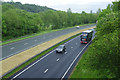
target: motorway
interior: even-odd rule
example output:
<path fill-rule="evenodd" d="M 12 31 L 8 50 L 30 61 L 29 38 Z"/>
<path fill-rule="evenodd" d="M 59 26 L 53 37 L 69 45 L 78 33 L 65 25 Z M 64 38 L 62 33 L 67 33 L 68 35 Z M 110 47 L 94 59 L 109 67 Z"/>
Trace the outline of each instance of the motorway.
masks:
<path fill-rule="evenodd" d="M 67 29 L 58 31 L 45 34 L 31 38 L 19 41 L 5 45 L 2 46 L 2 58 L 0 58 L 0 60 L 2 60 L 11 56 L 18 53 L 30 48 L 37 45 L 50 40 L 58 37 L 69 33 L 74 32 L 78 30 L 92 27 L 96 25 L 95 23 L 94 25 L 84 26 L 82 26 L 78 29 L 74 27 L 74 28 Z"/>
<path fill-rule="evenodd" d="M 83 54 L 85 50 L 88 46 L 89 45 L 91 44 L 91 40 L 88 44 L 80 44 L 80 36 L 78 36 L 73 39 L 69 41 L 64 44 L 66 47 L 66 52 L 64 53 L 56 53 L 55 49 L 52 51 L 48 53 L 44 56 L 40 58 L 31 64 L 29 65 L 25 68 L 21 70 L 9 78 L 14 79 L 23 78 L 32 79 L 36 79 L 34 80 L 38 79 L 38 80 L 40 79 L 41 80 L 53 78 L 56 79 L 62 79 L 60 80 L 68 78 L 70 74 L 77 62 L 80 58 L 82 54 Z M 94 38 L 94 33 L 93 36 Z"/>

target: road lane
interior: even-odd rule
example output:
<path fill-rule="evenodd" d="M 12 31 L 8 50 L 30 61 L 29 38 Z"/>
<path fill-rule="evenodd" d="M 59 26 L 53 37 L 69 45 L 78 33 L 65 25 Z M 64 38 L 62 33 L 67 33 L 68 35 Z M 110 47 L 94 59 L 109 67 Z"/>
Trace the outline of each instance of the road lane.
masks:
<path fill-rule="evenodd" d="M 2 46 L 2 59 L 9 57 L 20 52 L 30 48 L 37 45 L 50 40 L 58 37 L 64 35 L 78 30 L 87 28 L 95 26 L 96 25 L 92 25 L 88 26 L 83 26 L 78 29 L 74 28 L 76 27 L 72 28 L 63 30 L 49 33 L 47 34 L 42 35 L 27 39 L 12 43 L 5 45 Z M 11 50 L 12 49 L 10 49 L 12 45 L 13 46 L 16 48 Z"/>
<path fill-rule="evenodd" d="M 80 44 L 80 38 L 79 36 L 73 39 L 74 40 L 69 41 L 65 44 L 66 48 L 66 53 L 68 54 L 62 53 L 56 53 L 54 49 L 50 55 L 49 53 L 47 54 L 48 56 L 43 59 L 39 61 L 33 66 L 29 68 L 28 67 L 30 66 L 26 67 L 28 68 L 27 70 L 26 68 L 20 71 L 11 77 L 11 78 L 15 77 L 13 78 L 62 78 L 62 77 L 64 78 L 66 76 L 67 72 L 66 72 L 69 68 L 75 59 L 77 59 L 85 48 L 86 48 L 87 45 L 85 44 Z M 59 61 L 58 62 L 55 60 L 59 59 Z M 71 46 L 73 47 L 71 50 Z M 77 45 L 75 44 L 78 43 Z M 20 73 L 22 74 L 19 74 Z"/>

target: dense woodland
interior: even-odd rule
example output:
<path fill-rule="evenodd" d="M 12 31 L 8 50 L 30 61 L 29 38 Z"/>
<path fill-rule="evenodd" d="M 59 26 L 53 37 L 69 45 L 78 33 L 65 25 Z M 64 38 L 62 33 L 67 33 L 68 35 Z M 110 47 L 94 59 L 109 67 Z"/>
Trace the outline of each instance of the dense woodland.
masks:
<path fill-rule="evenodd" d="M 104 10 L 99 14 L 97 28 L 97 34 L 96 32 L 97 37 L 95 38 L 94 43 L 92 46 L 92 49 L 90 53 L 91 53 L 92 58 L 90 58 L 90 61 L 93 62 L 89 65 L 94 65 L 94 69 L 99 70 L 99 73 L 101 77 L 108 78 L 120 78 L 120 52 L 119 54 L 120 49 L 119 45 L 120 37 L 120 32 L 119 34 L 120 26 L 120 1 L 118 2 L 113 2 L 113 5 L 108 5 L 107 9 Z"/>
<path fill-rule="evenodd" d="M 51 10 L 51 9 L 37 13 L 31 12 L 25 11 L 27 10 L 20 9 L 13 5 L 13 1 L 11 5 L 11 3 L 6 3 L 2 4 L 2 40 L 4 41 L 10 39 L 15 38 L 26 35 L 35 33 L 47 30 L 59 29 L 62 28 L 69 27 L 81 24 L 94 23 L 96 22 L 97 18 L 97 14 L 90 12 L 92 13 L 87 13 L 84 11 L 83 10 L 81 14 L 79 13 L 72 13 L 71 9 L 69 8 L 67 12 L 61 11 Z M 30 6 L 32 5 L 30 3 L 29 7 L 31 6 L 32 8 L 33 6 L 34 5 Z M 20 4 L 23 6 L 25 5 Z M 16 2 L 15 4 L 17 4 Z"/>
<path fill-rule="evenodd" d="M 96 36 L 92 43 L 89 47 L 87 51 L 83 56 L 80 62 L 78 68 L 77 66 L 76 71 L 75 74 L 78 71 L 82 73 L 80 74 L 85 76 L 81 76 L 85 78 L 85 77 L 90 78 L 88 77 L 101 78 L 115 78 L 120 78 L 120 45 L 119 47 L 120 39 L 120 1 L 118 2 L 113 2 L 113 4 L 111 5 L 109 4 L 107 8 L 108 9 L 101 10 L 99 14 L 97 26 L 96 31 Z M 76 74 L 76 77 L 81 77 L 78 75 Z"/>

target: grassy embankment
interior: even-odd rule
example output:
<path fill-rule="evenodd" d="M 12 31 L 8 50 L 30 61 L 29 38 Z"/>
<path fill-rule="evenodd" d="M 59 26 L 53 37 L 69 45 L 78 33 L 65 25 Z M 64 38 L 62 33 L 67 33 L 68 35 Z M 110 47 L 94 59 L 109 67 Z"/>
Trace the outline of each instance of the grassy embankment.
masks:
<path fill-rule="evenodd" d="M 97 76 L 98 72 L 97 70 L 90 70 L 87 68 L 86 67 L 85 63 L 86 65 L 86 59 L 90 57 L 89 56 L 92 54 L 87 54 L 88 51 L 91 51 L 90 48 L 91 50 L 90 46 L 91 48 L 91 44 L 88 49 L 86 51 L 82 56 L 81 58 L 74 69 L 71 75 L 70 74 L 70 79 L 75 78 L 81 78 L 79 79 L 86 78 L 99 78 L 98 74 Z"/>

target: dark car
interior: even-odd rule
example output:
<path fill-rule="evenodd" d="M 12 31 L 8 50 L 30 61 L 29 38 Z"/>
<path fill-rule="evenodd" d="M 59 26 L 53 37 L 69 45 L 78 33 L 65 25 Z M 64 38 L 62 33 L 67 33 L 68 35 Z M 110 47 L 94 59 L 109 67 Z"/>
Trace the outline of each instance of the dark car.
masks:
<path fill-rule="evenodd" d="M 66 52 L 64 51 L 66 50 L 65 45 L 61 45 L 56 48 L 56 53 L 62 52 Z"/>

